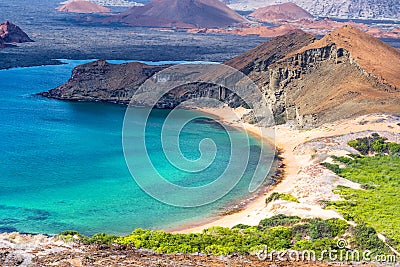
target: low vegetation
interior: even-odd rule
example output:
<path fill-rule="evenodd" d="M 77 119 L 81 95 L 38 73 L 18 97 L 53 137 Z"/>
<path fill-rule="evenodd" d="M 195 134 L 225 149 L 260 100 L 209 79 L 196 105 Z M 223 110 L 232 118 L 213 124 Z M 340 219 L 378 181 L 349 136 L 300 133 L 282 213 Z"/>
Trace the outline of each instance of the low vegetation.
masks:
<path fill-rule="evenodd" d="M 294 202 L 299 202 L 297 198 L 289 194 L 283 193 L 273 192 L 266 200 L 266 204 L 268 204 L 273 201 L 278 200 L 284 200 Z"/>
<path fill-rule="evenodd" d="M 387 139 L 380 136 L 376 133 L 374 133 L 371 137 L 361 138 L 348 142 L 348 145 L 354 148 L 359 151 L 362 155 L 375 154 L 383 155 L 384 154 L 396 155 L 400 155 L 400 144 L 399 144 L 392 142 L 387 142 Z"/>
<path fill-rule="evenodd" d="M 270 250 L 274 250 L 281 251 L 290 249 L 299 250 L 313 250 L 317 253 L 324 250 L 335 249 L 340 249 L 337 244 L 338 238 L 346 238 L 348 242 L 356 249 L 362 249 L 361 245 L 371 244 L 375 247 L 375 242 L 365 243 L 357 240 L 366 236 L 379 241 L 376 236 L 372 235 L 367 230 L 354 228 L 342 220 L 336 219 L 323 220 L 321 219 L 304 219 L 294 216 L 280 215 L 260 221 L 258 226 L 237 225 L 231 229 L 220 227 L 213 227 L 206 230 L 202 233 L 174 234 L 160 231 L 137 229 L 127 236 L 120 237 L 104 234 L 98 234 L 91 237 L 85 237 L 74 231 L 69 231 L 61 233 L 59 237 L 68 241 L 78 241 L 88 244 L 117 244 L 131 246 L 137 248 L 151 249 L 159 253 L 191 253 L 200 252 L 217 255 L 226 255 L 235 253 L 244 254 L 252 254 L 261 250 L 266 247 Z M 385 245 L 381 243 L 380 248 L 385 251 Z"/>
<path fill-rule="evenodd" d="M 361 152 L 364 156 L 338 157 L 334 157 L 334 161 L 346 165 L 341 169 L 338 164 L 333 164 L 325 163 L 324 165 L 342 177 L 361 184 L 362 189 L 358 190 L 340 186 L 334 192 L 341 195 L 344 200 L 332 202 L 328 203 L 328 207 L 337 210 L 343 215 L 346 220 L 353 221 L 359 224 L 365 224 L 365 227 L 371 227 L 386 236 L 391 244 L 398 249 L 400 249 L 400 196 L 399 192 L 400 184 L 400 158 L 398 155 L 398 150 L 399 144 L 386 142 L 386 139 L 382 138 L 378 135 L 374 134 L 372 137 L 359 139 L 348 143 Z M 374 154 L 374 156 L 365 156 L 368 154 Z"/>

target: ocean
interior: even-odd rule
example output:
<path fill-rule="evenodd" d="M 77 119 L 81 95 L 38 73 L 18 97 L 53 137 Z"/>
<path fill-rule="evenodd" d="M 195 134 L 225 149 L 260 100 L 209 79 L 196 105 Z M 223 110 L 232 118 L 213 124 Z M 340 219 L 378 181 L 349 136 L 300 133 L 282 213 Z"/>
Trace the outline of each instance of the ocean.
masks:
<path fill-rule="evenodd" d="M 28 233 L 56 234 L 65 230 L 76 230 L 86 235 L 102 232 L 113 234 L 127 234 L 136 228 L 162 229 L 192 222 L 221 213 L 225 207 L 248 196 L 248 185 L 258 161 L 260 148 L 260 142 L 252 136 L 247 144 L 251 152 L 248 166 L 240 182 L 222 199 L 204 206 L 193 208 L 184 208 L 167 205 L 152 198 L 141 189 L 132 177 L 125 162 L 122 144 L 122 128 L 126 107 L 114 104 L 59 101 L 38 96 L 35 93 L 49 90 L 67 81 L 74 66 L 87 62 L 74 60 L 64 65 L 18 68 L 0 71 L 0 152 L 0 232 L 18 231 Z M 213 182 L 223 171 L 229 161 L 231 149 L 228 134 L 221 125 L 200 119 L 190 122 L 184 127 L 179 140 L 182 152 L 188 159 L 197 159 L 200 154 L 198 147 L 201 140 L 205 138 L 213 139 L 218 149 L 215 160 L 204 173 L 196 174 L 184 172 L 171 165 L 160 150 L 160 130 L 169 110 L 155 110 L 149 118 L 146 139 L 146 143 L 150 144 L 149 155 L 157 170 L 176 184 L 191 186 L 200 186 Z M 228 128 L 229 134 L 235 138 L 242 139 L 247 137 L 244 133 L 233 128 Z M 200 118 L 202 113 L 187 110 L 180 110 L 182 121 L 191 113 L 196 112 Z M 141 114 L 138 108 L 137 117 Z"/>

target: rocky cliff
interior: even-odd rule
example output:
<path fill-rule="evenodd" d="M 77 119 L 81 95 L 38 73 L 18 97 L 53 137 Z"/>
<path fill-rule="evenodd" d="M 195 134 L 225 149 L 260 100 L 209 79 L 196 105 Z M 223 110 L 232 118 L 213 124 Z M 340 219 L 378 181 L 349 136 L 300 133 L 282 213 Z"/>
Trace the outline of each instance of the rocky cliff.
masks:
<path fill-rule="evenodd" d="M 72 75 L 68 82 L 48 92 L 41 93 L 42 96 L 63 100 L 77 101 L 108 102 L 122 104 L 129 104 L 133 95 L 139 96 L 134 104 L 139 105 L 151 105 L 146 100 L 151 97 L 151 92 L 137 92 L 139 88 L 145 81 L 156 73 L 170 66 L 169 65 L 159 66 L 151 66 L 137 62 L 121 64 L 111 64 L 103 60 L 93 62 L 78 66 L 72 71 Z M 220 100 L 232 107 L 237 107 L 243 105 L 243 101 L 229 90 L 222 87 L 204 83 L 193 83 L 177 87 L 161 98 L 156 104 L 155 108 L 166 109 L 173 108 L 185 101 L 196 98 L 205 97 Z M 171 79 L 171 77 L 161 77 L 164 79 Z"/>
<path fill-rule="evenodd" d="M 133 95 L 142 83 L 159 71 L 167 66 L 151 66 L 140 63 L 129 63 L 118 65 L 109 63 L 103 60 L 99 60 L 94 62 L 77 66 L 73 69 L 71 78 L 64 84 L 48 92 L 41 93 L 45 96 L 63 100 L 82 101 L 100 101 L 127 104 Z"/>
<path fill-rule="evenodd" d="M 33 40 L 29 38 L 29 37 L 21 28 L 14 24 L 8 21 L 5 22 L 1 24 L 0 25 L 0 40 L 4 41 L 3 42 L 3 46 L 4 44 L 5 43 L 16 43 L 33 42 Z M 1 45 L 1 41 L 0 42 L 0 47 Z"/>
<path fill-rule="evenodd" d="M 320 124 L 363 114 L 374 113 L 400 113 L 400 77 L 396 74 L 400 73 L 400 51 L 388 46 L 384 43 L 360 31 L 350 27 L 344 27 L 294 52 L 290 52 L 283 58 L 276 61 L 269 65 L 266 71 L 262 72 L 257 71 L 250 73 L 251 77 L 257 76 L 265 78 L 259 81 L 259 85 L 262 89 L 278 123 L 293 121 L 300 127 L 309 127 Z"/>
<path fill-rule="evenodd" d="M 400 113 L 400 51 L 354 28 L 344 27 L 327 35 L 319 41 L 305 32 L 298 32 L 275 38 L 225 63 L 249 76 L 259 87 L 273 113 L 277 123 L 293 122 L 300 127 L 306 128 L 354 116 L 371 113 Z M 43 94 L 48 97 L 71 100 L 100 101 L 109 101 L 119 103 L 128 103 L 132 95 L 146 79 L 167 66 L 154 67 L 139 63 L 131 63 L 119 65 L 109 64 L 103 60 L 76 67 L 70 80 L 64 85 Z M 227 89 L 207 84 L 195 83 L 174 89 L 170 94 L 164 96 L 157 104 L 156 108 L 173 108 L 185 100 L 205 96 L 220 100 L 232 107 L 243 106 L 243 100 Z"/>

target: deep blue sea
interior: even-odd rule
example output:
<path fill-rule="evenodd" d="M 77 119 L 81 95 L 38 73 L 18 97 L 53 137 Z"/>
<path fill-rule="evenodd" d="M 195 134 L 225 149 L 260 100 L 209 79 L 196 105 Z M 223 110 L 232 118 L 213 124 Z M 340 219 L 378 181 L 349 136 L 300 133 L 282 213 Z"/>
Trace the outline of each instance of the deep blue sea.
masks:
<path fill-rule="evenodd" d="M 197 220 L 217 214 L 224 207 L 236 200 L 246 196 L 251 172 L 258 160 L 259 143 L 257 139 L 251 137 L 249 145 L 251 149 L 250 164 L 239 184 L 224 198 L 211 204 L 196 208 L 180 208 L 167 205 L 152 198 L 140 189 L 132 177 L 126 165 L 122 145 L 122 126 L 126 107 L 114 104 L 69 102 L 47 99 L 34 94 L 49 90 L 65 82 L 69 78 L 73 67 L 86 61 L 69 61 L 65 65 L 19 68 L 0 71 L 0 152 L 0 232 L 15 231 L 33 233 L 55 234 L 61 231 L 73 229 L 88 235 L 100 232 L 119 234 L 127 234 L 137 227 L 153 229 L 166 228 Z M 160 130 L 168 111 L 156 110 L 150 117 L 148 143 L 155 145 L 149 150 L 150 156 L 164 175 L 171 175 L 173 182 L 180 184 L 206 184 L 213 181 L 221 172 L 229 160 L 231 146 L 226 131 L 218 125 L 200 119 L 186 125 L 180 137 L 180 143 L 186 157 L 196 159 L 199 155 L 198 145 L 200 140 L 207 137 L 213 139 L 218 148 L 217 159 L 201 176 L 185 173 L 181 173 L 164 159 L 159 149 Z M 234 129 L 228 130 L 236 138 L 245 138 L 244 134 Z M 183 120 L 192 111 L 181 111 Z M 138 117 L 142 113 L 138 109 Z"/>

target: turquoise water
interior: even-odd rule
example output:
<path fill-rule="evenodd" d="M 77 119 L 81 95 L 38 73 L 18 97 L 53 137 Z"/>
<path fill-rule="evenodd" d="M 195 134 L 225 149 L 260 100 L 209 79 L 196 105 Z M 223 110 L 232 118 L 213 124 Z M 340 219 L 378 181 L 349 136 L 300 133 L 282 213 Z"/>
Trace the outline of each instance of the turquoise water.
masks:
<path fill-rule="evenodd" d="M 222 207 L 247 194 L 247 186 L 253 170 L 258 159 L 258 141 L 254 138 L 250 139 L 251 155 L 250 164 L 241 182 L 224 198 L 214 203 L 199 208 L 179 208 L 166 205 L 153 199 L 141 190 L 131 176 L 125 162 L 122 147 L 122 127 L 125 111 L 125 106 L 97 103 L 66 102 L 43 98 L 34 94 L 51 89 L 64 82 L 69 78 L 72 68 L 84 61 L 70 61 L 66 65 L 11 69 L 0 71 L 0 152 L 0 232 L 13 231 L 36 233 L 54 234 L 64 230 L 73 229 L 89 235 L 99 232 L 126 234 L 138 227 L 154 229 L 165 228 L 200 219 L 220 212 Z M 189 158 L 195 159 L 199 156 L 198 145 L 200 140 L 206 137 L 213 139 L 218 148 L 217 160 L 206 171 L 199 175 L 184 173 L 169 165 L 160 152 L 160 129 L 168 111 L 159 110 L 152 113 L 147 131 L 150 135 L 146 141 L 150 144 L 149 154 L 158 170 L 176 183 L 187 186 L 203 185 L 213 181 L 221 172 L 229 159 L 230 147 L 227 133 L 218 125 L 199 120 L 190 123 L 184 128 L 180 141 L 183 153 Z M 230 133 L 236 138 L 245 138 L 244 134 L 234 129 L 229 129 Z M 192 111 L 181 111 L 183 121 L 185 116 Z"/>

